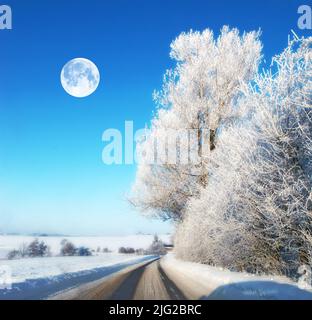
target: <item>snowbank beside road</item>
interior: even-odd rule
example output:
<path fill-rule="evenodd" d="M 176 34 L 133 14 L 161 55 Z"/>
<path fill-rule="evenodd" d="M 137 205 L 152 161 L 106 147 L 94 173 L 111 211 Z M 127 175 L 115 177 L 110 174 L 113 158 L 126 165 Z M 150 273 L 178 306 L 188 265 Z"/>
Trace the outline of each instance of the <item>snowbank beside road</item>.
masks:
<path fill-rule="evenodd" d="M 186 262 L 176 259 L 173 254 L 169 254 L 161 260 L 161 266 L 168 276 L 184 294 L 189 299 L 195 300 L 200 299 L 237 300 L 264 300 L 307 299 L 312 300 L 312 290 L 304 290 L 299 288 L 298 285 L 287 278 L 283 277 L 258 276 L 246 273 L 232 272 L 224 269 L 196 263 Z"/>
<path fill-rule="evenodd" d="M 35 258 L 29 258 L 14 260 L 0 260 L 0 266 L 7 266 L 11 272 L 12 283 L 18 283 L 23 282 L 29 279 L 34 279 L 58 276 L 58 275 L 79 272 L 88 272 L 93 269 L 99 268 L 125 262 L 137 261 L 140 257 L 136 255 L 127 255 L 110 253 L 106 253 L 99 256 L 93 256 L 81 257 L 77 256 L 71 257 L 57 257 Z"/>
<path fill-rule="evenodd" d="M 113 254 L 109 254 L 99 257 L 65 257 L 24 259 L 9 261 L 0 260 L 0 268 L 6 265 L 6 271 L 9 270 L 12 272 L 12 284 L 11 288 L 0 288 L 0 300 L 7 299 L 11 300 L 44 299 L 59 292 L 101 279 L 102 278 L 120 271 L 127 267 L 156 258 L 152 256 L 132 256 Z"/>

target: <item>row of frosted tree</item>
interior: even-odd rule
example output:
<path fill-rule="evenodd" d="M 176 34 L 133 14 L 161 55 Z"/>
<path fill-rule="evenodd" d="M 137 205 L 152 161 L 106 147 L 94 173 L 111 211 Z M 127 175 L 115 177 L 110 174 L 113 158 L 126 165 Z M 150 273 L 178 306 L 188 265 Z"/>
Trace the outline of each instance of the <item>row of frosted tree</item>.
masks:
<path fill-rule="evenodd" d="M 171 56 L 176 62 L 175 67 L 165 74 L 163 88 L 154 94 L 157 105 L 157 112 L 145 137 L 139 141 L 138 149 L 141 154 L 149 155 L 149 161 L 140 160 L 130 201 L 148 215 L 172 221 L 176 224 L 175 251 L 177 256 L 186 260 L 220 266 L 234 270 L 262 273 L 283 274 L 294 277 L 298 268 L 303 265 L 312 265 L 312 106 L 311 102 L 312 86 L 312 38 L 293 38 L 283 52 L 273 58 L 271 66 L 264 69 L 260 31 L 240 34 L 238 30 L 224 27 L 216 38 L 212 31 L 182 33 L 171 45 Z"/>

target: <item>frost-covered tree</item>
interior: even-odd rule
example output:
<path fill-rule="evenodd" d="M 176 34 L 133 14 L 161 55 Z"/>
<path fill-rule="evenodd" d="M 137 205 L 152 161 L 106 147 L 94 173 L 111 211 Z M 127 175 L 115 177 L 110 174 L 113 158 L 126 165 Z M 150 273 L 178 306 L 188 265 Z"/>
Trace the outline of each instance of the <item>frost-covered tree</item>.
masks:
<path fill-rule="evenodd" d="M 282 54 L 274 58 L 273 70 L 256 78 L 254 89 L 246 89 L 245 96 L 240 103 L 253 112 L 253 116 L 247 115 L 241 122 L 226 128 L 221 132 L 218 143 L 218 148 L 212 158 L 213 165 L 208 186 L 202 189 L 200 197 L 190 201 L 184 221 L 179 227 L 176 235 L 175 244 L 177 254 L 184 259 L 219 265 L 233 269 L 284 274 L 293 276 L 300 265 L 312 265 L 312 196 L 311 192 L 312 172 L 312 55 L 311 47 L 312 38 L 307 39 L 295 39 Z"/>
<path fill-rule="evenodd" d="M 64 239 L 61 241 L 61 245 L 60 254 L 63 256 L 72 256 L 76 255 L 77 251 L 77 249 L 75 245 L 73 243 L 66 239 Z"/>
<path fill-rule="evenodd" d="M 29 245 L 27 249 L 27 255 L 30 257 L 42 257 L 46 256 L 50 254 L 50 250 L 48 246 L 49 245 L 46 245 L 44 241 L 39 241 L 38 239 L 34 239 Z"/>
<path fill-rule="evenodd" d="M 311 234 L 312 228 L 312 203 L 311 199 L 312 173 L 312 48 L 312 38 L 304 40 L 296 39 L 290 43 L 287 49 L 273 60 L 276 66 L 277 71 L 276 75 L 267 74 L 257 80 L 257 90 L 249 103 L 257 102 L 258 109 L 254 119 L 254 124 L 257 135 L 257 148 L 248 161 L 251 165 L 251 181 L 245 186 L 248 197 L 244 202 L 252 215 L 251 221 L 253 233 L 267 253 L 277 266 L 279 270 L 291 275 L 303 264 L 312 264 Z"/>
<path fill-rule="evenodd" d="M 251 32 L 240 35 L 238 30 L 224 27 L 216 40 L 212 31 L 195 32 L 183 33 L 171 44 L 171 51 L 170 55 L 176 62 L 175 69 L 167 71 L 164 79 L 163 90 L 154 94 L 158 105 L 158 112 L 152 122 L 150 133 L 138 146 L 139 154 L 145 155 L 145 160 L 139 164 L 131 199 L 132 203 L 144 211 L 165 219 L 180 221 L 189 199 L 198 196 L 200 187 L 207 185 L 209 170 L 209 161 L 211 152 L 216 148 L 218 133 L 222 127 L 239 117 L 242 110 L 238 106 L 242 88 L 253 79 L 257 71 L 261 55 L 262 44 L 259 40 L 259 32 Z"/>
<path fill-rule="evenodd" d="M 163 242 L 161 241 L 157 235 L 155 235 L 152 243 L 147 250 L 147 254 L 163 255 L 166 254 L 166 249 Z"/>
<path fill-rule="evenodd" d="M 20 252 L 18 250 L 14 249 L 10 251 L 9 251 L 7 255 L 7 259 L 10 260 L 17 259 L 21 257 Z"/>
<path fill-rule="evenodd" d="M 78 247 L 76 251 L 76 254 L 79 256 L 90 256 L 92 255 L 92 251 L 88 248 L 83 246 L 79 247 Z"/>

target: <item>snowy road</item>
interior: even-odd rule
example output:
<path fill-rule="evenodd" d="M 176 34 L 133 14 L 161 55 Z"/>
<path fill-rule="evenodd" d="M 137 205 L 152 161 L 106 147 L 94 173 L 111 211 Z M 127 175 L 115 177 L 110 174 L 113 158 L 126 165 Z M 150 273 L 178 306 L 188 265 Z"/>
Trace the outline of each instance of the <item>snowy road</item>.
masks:
<path fill-rule="evenodd" d="M 216 300 L 229 300 L 233 299 L 252 300 L 305 299 L 312 300 L 312 290 L 302 290 L 294 283 L 284 278 L 272 278 L 256 276 L 244 273 L 237 273 L 208 266 L 180 261 L 176 259 L 171 255 L 167 255 L 166 257 L 143 262 L 127 267 L 112 275 L 98 281 L 77 287 L 52 297 L 52 299 L 78 300 L 201 300 Z"/>
<path fill-rule="evenodd" d="M 51 299 L 63 299 L 67 300 L 71 299 L 88 300 L 154 300 L 182 300 L 186 299 L 184 295 L 168 277 L 160 266 L 159 259 L 156 259 L 151 261 L 141 263 L 135 266 L 131 266 L 123 270 L 112 276 L 96 282 L 67 291 L 53 297 Z"/>
<path fill-rule="evenodd" d="M 283 300 L 287 299 L 312 300 L 312 289 L 303 290 L 294 282 L 289 279 L 282 277 L 257 276 L 245 273 L 233 272 L 210 266 L 182 261 L 175 258 L 174 255 L 169 254 L 161 259 L 155 256 L 148 256 L 94 269 L 73 273 L 67 273 L 57 276 L 28 280 L 22 283 L 14 283 L 12 290 L 0 290 L 0 299 L 40 299 L 63 300 L 202 300 L 210 299 L 225 300 L 239 299 L 244 300 Z"/>

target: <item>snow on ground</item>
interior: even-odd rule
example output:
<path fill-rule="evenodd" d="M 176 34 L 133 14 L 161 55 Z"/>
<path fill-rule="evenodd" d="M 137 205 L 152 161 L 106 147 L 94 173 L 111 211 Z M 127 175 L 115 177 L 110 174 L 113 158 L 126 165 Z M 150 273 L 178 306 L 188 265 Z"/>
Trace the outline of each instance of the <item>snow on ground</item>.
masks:
<path fill-rule="evenodd" d="M 0 259 L 6 259 L 8 252 L 14 249 L 17 249 L 24 243 L 28 244 L 36 238 L 42 240 L 48 244 L 50 248 L 53 255 L 58 255 L 60 251 L 60 244 L 61 240 L 65 238 L 69 240 L 76 246 L 83 246 L 87 247 L 96 251 L 99 246 L 102 249 L 106 247 L 107 248 L 114 252 L 118 251 L 119 247 L 132 247 L 136 249 L 142 248 L 145 249 L 152 243 L 154 235 L 136 234 L 138 235 L 122 236 L 116 236 L 94 237 L 70 237 L 64 236 L 60 237 L 52 236 L 44 237 L 22 236 L 0 235 Z M 169 243 L 171 242 L 171 235 L 160 235 L 160 237 L 164 242 Z"/>
<path fill-rule="evenodd" d="M 121 254 L 116 253 L 120 247 L 132 247 L 136 249 L 142 248 L 145 249 L 153 242 L 153 235 L 139 235 L 116 237 L 37 237 L 40 240 L 44 241 L 50 248 L 52 256 L 41 258 L 27 258 L 12 260 L 6 260 L 8 252 L 14 249 L 18 249 L 23 244 L 28 244 L 33 241 L 36 237 L 29 236 L 9 236 L 0 235 L 0 299 L 40 299 L 75 286 L 96 280 L 111 274 L 117 272 L 126 267 L 152 258 L 151 256 L 144 256 Z M 92 256 L 82 257 L 63 257 L 59 256 L 61 246 L 60 244 L 63 238 L 69 239 L 76 247 L 84 246 L 89 248 L 94 251 Z M 97 252 L 98 247 L 102 249 L 107 248 L 114 252 L 110 253 Z M 166 242 L 170 242 L 170 235 L 160 236 Z M 8 284 L 12 287 L 8 289 L 2 284 Z"/>
<path fill-rule="evenodd" d="M 195 300 L 200 299 L 226 299 L 259 300 L 266 299 L 264 300 L 305 299 L 312 300 L 312 290 L 305 288 L 299 288 L 298 284 L 285 277 L 279 277 L 259 276 L 246 273 L 234 272 L 210 266 L 197 263 L 186 262 L 176 259 L 173 254 L 168 254 L 161 262 L 162 267 L 171 279 L 179 288 L 183 292 L 187 298 Z"/>
<path fill-rule="evenodd" d="M 149 260 L 156 258 L 152 256 L 123 255 L 115 254 L 103 254 L 99 256 L 83 257 L 55 257 L 12 260 L 0 260 L 0 294 L 0 300 L 32 300 L 45 299 L 60 292 L 88 283 L 93 282 L 120 271 L 125 268 Z M 12 272 L 12 279 L 8 277 Z M 4 283 L 1 279 L 4 274 Z"/>
<path fill-rule="evenodd" d="M 11 274 L 12 283 L 18 283 L 23 282 L 29 279 L 34 279 L 58 276 L 58 275 L 90 270 L 104 267 L 126 262 L 137 261 L 141 256 L 113 253 L 104 253 L 98 256 L 80 257 L 57 257 L 35 258 L 29 258 L 13 260 L 0 260 L 0 267 L 4 266 L 10 270 Z"/>

